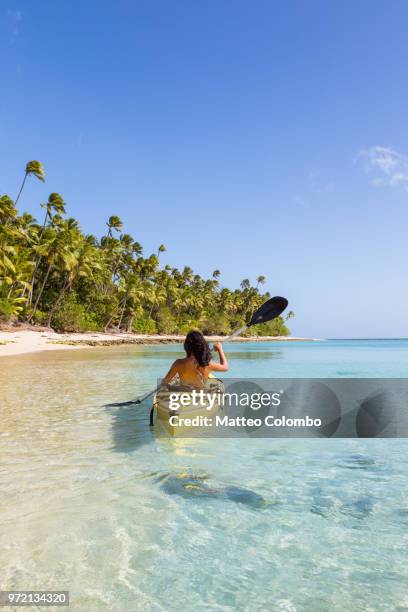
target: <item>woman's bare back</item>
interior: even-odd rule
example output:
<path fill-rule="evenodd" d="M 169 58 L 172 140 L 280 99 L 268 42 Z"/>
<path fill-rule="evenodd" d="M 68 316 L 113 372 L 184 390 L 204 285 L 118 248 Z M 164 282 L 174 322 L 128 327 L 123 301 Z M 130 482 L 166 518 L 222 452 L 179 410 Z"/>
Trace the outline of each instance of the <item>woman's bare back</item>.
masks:
<path fill-rule="evenodd" d="M 214 346 L 214 349 L 219 353 L 220 363 L 211 360 L 207 366 L 199 366 L 197 361 L 193 355 L 186 356 L 185 358 L 177 359 L 172 365 L 163 382 L 169 383 L 178 375 L 181 383 L 199 388 L 203 388 L 212 371 L 217 371 L 219 372 L 228 370 L 228 363 L 224 354 L 221 343 L 217 342 Z"/>
<path fill-rule="evenodd" d="M 193 356 L 190 356 L 177 360 L 178 374 L 182 384 L 192 385 L 196 387 L 203 387 L 211 372 L 211 362 L 208 366 L 200 367 Z"/>

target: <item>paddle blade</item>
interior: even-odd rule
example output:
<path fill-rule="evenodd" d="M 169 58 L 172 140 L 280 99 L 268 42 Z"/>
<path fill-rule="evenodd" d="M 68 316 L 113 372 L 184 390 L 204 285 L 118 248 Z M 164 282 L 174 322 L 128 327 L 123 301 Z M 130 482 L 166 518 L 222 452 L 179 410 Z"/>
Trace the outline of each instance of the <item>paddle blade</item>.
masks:
<path fill-rule="evenodd" d="M 282 314 L 288 305 L 288 300 L 283 297 L 276 296 L 270 299 L 266 302 L 253 314 L 251 319 L 247 327 L 257 324 L 265 323 L 272 320 Z"/>
<path fill-rule="evenodd" d="M 131 400 L 129 401 L 120 402 L 105 404 L 104 406 L 105 408 L 124 407 L 140 403 L 140 401 L 138 400 Z"/>

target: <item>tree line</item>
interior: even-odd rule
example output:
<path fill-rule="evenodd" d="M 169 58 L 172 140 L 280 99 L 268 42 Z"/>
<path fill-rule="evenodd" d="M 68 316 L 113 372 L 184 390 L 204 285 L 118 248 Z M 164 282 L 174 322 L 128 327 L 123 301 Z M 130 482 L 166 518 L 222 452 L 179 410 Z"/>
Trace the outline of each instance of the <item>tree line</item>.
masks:
<path fill-rule="evenodd" d="M 180 270 L 169 265 L 161 266 L 160 256 L 167 249 L 161 244 L 155 253 L 145 255 L 140 243 L 124 231 L 121 219 L 114 215 L 107 220 L 105 235 L 100 238 L 84 233 L 76 219 L 66 216 L 66 203 L 59 193 L 51 193 L 47 201 L 40 205 L 43 210 L 43 220 L 38 222 L 30 213 L 19 214 L 17 206 L 30 176 L 45 182 L 45 171 L 40 161 L 27 162 L 23 179 L 15 201 L 6 195 L 0 197 L 0 321 L 45 325 L 61 331 L 117 330 L 140 333 L 184 333 L 193 328 L 198 328 L 207 334 L 226 334 L 247 321 L 253 311 L 271 296 L 261 291 L 266 279 L 263 275 L 258 276 L 254 287 L 248 279 L 241 280 L 240 288 L 231 290 L 220 285 L 220 270 L 215 270 L 209 279 L 203 278 L 187 266 Z M 251 331 L 260 335 L 289 335 L 285 320 L 294 316 L 291 311 L 285 318 L 280 317 Z"/>

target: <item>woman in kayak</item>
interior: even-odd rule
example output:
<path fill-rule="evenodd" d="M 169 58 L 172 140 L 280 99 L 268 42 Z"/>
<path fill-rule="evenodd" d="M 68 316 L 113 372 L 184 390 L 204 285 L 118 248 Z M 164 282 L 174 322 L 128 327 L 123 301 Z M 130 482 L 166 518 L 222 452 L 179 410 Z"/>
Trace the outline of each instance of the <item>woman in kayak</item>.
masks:
<path fill-rule="evenodd" d="M 228 362 L 223 351 L 222 345 L 219 341 L 214 344 L 214 350 L 218 352 L 219 356 L 219 363 L 213 361 L 210 347 L 201 332 L 197 331 L 190 331 L 187 335 L 184 344 L 184 348 L 187 354 L 185 358 L 175 360 L 166 376 L 163 378 L 163 383 L 167 384 L 171 382 L 176 375 L 178 375 L 181 383 L 187 385 L 200 388 L 204 387 L 207 380 L 212 372 L 224 372 L 228 371 Z"/>

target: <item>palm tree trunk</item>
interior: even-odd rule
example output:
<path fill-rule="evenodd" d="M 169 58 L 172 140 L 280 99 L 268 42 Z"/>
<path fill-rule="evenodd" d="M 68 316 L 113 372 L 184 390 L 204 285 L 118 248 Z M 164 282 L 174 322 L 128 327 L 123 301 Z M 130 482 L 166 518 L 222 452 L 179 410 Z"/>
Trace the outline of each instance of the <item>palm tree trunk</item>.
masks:
<path fill-rule="evenodd" d="M 17 205 L 19 199 L 24 187 L 28 174 L 27 172 L 26 172 L 19 191 L 15 201 L 15 205 Z"/>
<path fill-rule="evenodd" d="M 156 298 L 152 303 L 152 304 L 149 314 L 149 318 L 152 318 L 153 309 L 154 309 L 156 302 Z"/>
<path fill-rule="evenodd" d="M 42 258 L 41 255 L 36 259 L 34 268 L 30 282 L 31 286 L 31 288 L 29 292 L 28 300 L 28 304 L 31 305 L 32 301 L 33 294 L 35 281 L 35 275 Z M 39 241 L 40 243 L 44 232 L 47 220 L 49 214 L 47 209 L 46 213 L 41 231 L 39 237 Z"/>
<path fill-rule="evenodd" d="M 112 315 L 108 320 L 108 321 L 104 327 L 104 332 L 106 332 L 109 327 L 111 323 L 114 318 L 115 315 Z"/>
<path fill-rule="evenodd" d="M 65 294 L 68 289 L 72 286 L 72 280 L 70 283 L 68 275 L 61 290 L 61 291 L 57 299 L 52 307 L 49 312 L 49 318 L 48 316 L 47 326 L 49 327 L 51 326 L 51 322 L 53 315 Z"/>
<path fill-rule="evenodd" d="M 120 317 L 118 325 L 119 329 L 120 329 L 122 322 L 126 306 L 127 302 L 127 293 L 124 297 L 123 304 L 121 311 Z"/>
<path fill-rule="evenodd" d="M 31 305 L 34 291 L 35 277 L 35 275 L 39 266 L 41 259 L 41 255 L 36 261 L 32 276 L 30 280 L 30 283 L 31 287 L 29 291 L 28 300 L 28 304 Z"/>
<path fill-rule="evenodd" d="M 38 295 L 36 300 L 32 314 L 29 316 L 28 321 L 31 321 L 35 314 L 41 297 L 43 292 L 50 273 L 53 266 L 52 264 L 49 264 L 45 277 L 42 284 Z"/>
<path fill-rule="evenodd" d="M 136 315 L 132 314 L 129 319 L 127 327 L 127 331 L 129 334 L 132 330 L 133 323 L 135 316 Z"/>
<path fill-rule="evenodd" d="M 113 320 L 117 314 L 117 312 L 116 312 L 110 316 L 107 322 L 104 327 L 104 331 L 106 332 L 110 325 Z"/>

